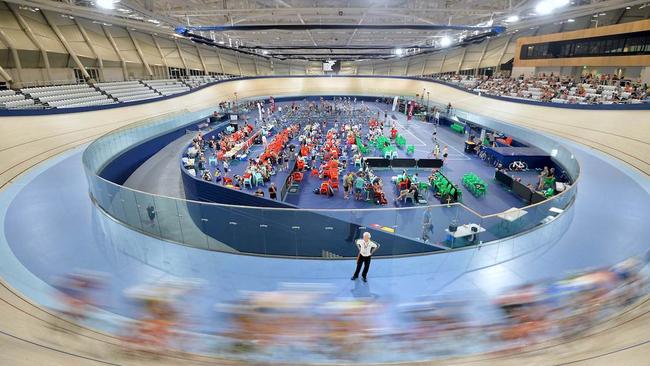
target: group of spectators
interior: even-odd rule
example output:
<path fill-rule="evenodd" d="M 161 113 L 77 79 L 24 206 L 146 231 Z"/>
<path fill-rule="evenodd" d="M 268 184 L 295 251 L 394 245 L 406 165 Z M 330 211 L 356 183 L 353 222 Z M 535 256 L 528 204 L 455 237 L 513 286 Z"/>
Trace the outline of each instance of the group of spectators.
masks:
<path fill-rule="evenodd" d="M 566 104 L 632 104 L 650 101 L 650 91 L 647 83 L 622 79 L 616 75 L 604 74 L 597 75 L 589 74 L 579 77 L 557 75 L 553 73 L 549 74 L 543 73 L 537 76 L 529 76 L 507 77 L 499 75 L 478 77 L 461 75 L 446 75 L 430 76 L 435 79 L 451 83 L 476 92 L 492 95 Z"/>

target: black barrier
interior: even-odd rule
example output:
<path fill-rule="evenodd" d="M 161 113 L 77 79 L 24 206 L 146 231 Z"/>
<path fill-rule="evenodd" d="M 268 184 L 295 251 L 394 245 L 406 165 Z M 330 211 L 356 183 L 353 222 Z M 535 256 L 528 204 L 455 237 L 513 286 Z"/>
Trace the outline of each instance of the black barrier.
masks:
<path fill-rule="evenodd" d="M 410 158 L 398 158 L 390 160 L 390 165 L 391 167 L 404 168 L 412 168 L 416 167 L 416 163 L 417 163 L 416 159 Z"/>
<path fill-rule="evenodd" d="M 497 170 L 495 173 L 495 179 L 506 187 L 510 189 L 512 189 L 513 181 L 513 177 L 501 171 Z"/>
<path fill-rule="evenodd" d="M 369 158 L 364 158 L 364 162 L 368 168 L 386 168 L 390 167 L 391 163 L 389 159 L 380 158 L 374 157 L 367 157 Z"/>
<path fill-rule="evenodd" d="M 531 199 L 530 204 L 534 204 L 542 202 L 546 200 L 546 196 L 538 192 L 536 192 L 532 194 L 532 198 Z"/>
<path fill-rule="evenodd" d="M 523 200 L 527 203 L 531 201 L 532 195 L 533 192 L 526 186 L 520 182 L 517 181 L 513 181 L 512 185 L 512 189 L 515 194 L 516 194 Z"/>
<path fill-rule="evenodd" d="M 417 160 L 417 166 L 420 168 L 441 168 L 443 165 L 443 160 L 441 159 L 421 159 Z"/>

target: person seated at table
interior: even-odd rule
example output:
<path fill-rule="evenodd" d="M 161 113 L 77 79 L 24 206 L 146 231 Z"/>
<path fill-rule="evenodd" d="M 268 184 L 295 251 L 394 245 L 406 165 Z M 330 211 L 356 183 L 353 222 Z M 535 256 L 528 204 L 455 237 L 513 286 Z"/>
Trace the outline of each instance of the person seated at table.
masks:
<path fill-rule="evenodd" d="M 297 164 L 297 169 L 300 171 L 304 170 L 306 167 L 305 161 L 304 161 L 302 157 L 298 157 L 296 164 Z"/>
<path fill-rule="evenodd" d="M 198 159 L 197 160 L 199 161 L 195 162 L 198 171 L 204 171 L 206 166 L 205 158 L 203 155 Z"/>
<path fill-rule="evenodd" d="M 268 154 L 270 155 L 268 159 L 271 162 L 269 163 L 275 165 L 278 161 L 278 154 L 274 151 L 273 151 Z"/>
<path fill-rule="evenodd" d="M 212 181 L 212 177 L 209 171 L 207 169 L 205 172 L 204 170 L 203 177 L 202 175 L 203 180 L 208 181 Z"/>
<path fill-rule="evenodd" d="M 255 196 L 260 197 L 264 197 L 264 191 L 260 188 L 258 188 L 255 192 Z"/>
<path fill-rule="evenodd" d="M 419 178 L 418 173 L 414 173 L 414 174 L 411 178 L 411 182 L 414 184 L 418 184 L 419 182 Z"/>
<path fill-rule="evenodd" d="M 221 181 L 222 177 L 221 175 L 222 175 L 220 170 L 217 166 L 214 171 L 213 178 L 215 183 Z"/>
<path fill-rule="evenodd" d="M 400 187 L 402 184 L 403 183 L 407 189 L 411 186 L 411 180 L 405 170 L 404 170 L 402 174 L 398 176 L 397 182 L 396 182 L 398 187 Z"/>
<path fill-rule="evenodd" d="M 269 182 L 271 177 L 271 169 L 265 167 L 261 170 L 260 174 L 261 172 L 263 182 Z"/>
<path fill-rule="evenodd" d="M 233 179 L 233 183 L 235 187 L 239 187 L 240 188 L 242 187 L 244 183 L 244 179 L 243 176 L 239 175 L 234 175 Z"/>
<path fill-rule="evenodd" d="M 373 176 L 371 179 L 372 183 L 374 184 L 378 184 L 378 185 L 383 187 L 383 180 L 378 176 Z"/>
<path fill-rule="evenodd" d="M 404 189 L 402 190 L 401 190 L 399 195 L 394 199 L 394 202 L 401 201 L 409 192 L 409 190 L 408 189 Z"/>
<path fill-rule="evenodd" d="M 380 178 L 376 177 L 372 184 L 372 187 L 374 195 L 375 202 L 381 205 L 384 205 L 388 203 L 384 192 L 383 193 L 383 189 Z"/>
<path fill-rule="evenodd" d="M 435 179 L 437 175 L 436 173 L 437 173 L 439 169 L 437 168 L 433 168 L 430 175 L 428 177 L 429 182 L 433 181 Z"/>
<path fill-rule="evenodd" d="M 418 203 L 419 201 L 419 190 L 415 184 L 412 184 L 409 188 L 409 192 L 412 193 L 413 193 L 415 203 Z"/>
<path fill-rule="evenodd" d="M 419 200 L 418 196 L 419 194 L 418 190 L 415 184 L 413 184 L 408 188 L 400 191 L 400 195 L 395 199 L 395 201 L 402 200 L 409 194 L 413 194 L 414 200 L 416 204 Z"/>

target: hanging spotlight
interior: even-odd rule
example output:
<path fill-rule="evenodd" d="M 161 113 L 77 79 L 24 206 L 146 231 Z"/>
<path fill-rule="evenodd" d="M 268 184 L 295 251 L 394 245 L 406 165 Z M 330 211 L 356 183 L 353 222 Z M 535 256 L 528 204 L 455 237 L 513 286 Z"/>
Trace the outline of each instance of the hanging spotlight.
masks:
<path fill-rule="evenodd" d="M 445 47 L 447 47 L 451 45 L 452 41 L 448 36 L 444 36 L 440 41 L 440 46 L 444 48 Z"/>
<path fill-rule="evenodd" d="M 537 15 L 547 15 L 552 13 L 556 9 L 565 6 L 569 4 L 569 0 L 543 0 L 535 6 L 535 11 Z"/>
<path fill-rule="evenodd" d="M 113 9 L 115 8 L 115 4 L 119 2 L 119 0 L 96 0 L 95 2 L 96 6 L 97 6 L 104 9 Z"/>
<path fill-rule="evenodd" d="M 536 5 L 535 10 L 536 14 L 541 15 L 546 15 L 550 14 L 553 10 L 554 9 L 550 1 L 542 1 Z"/>
<path fill-rule="evenodd" d="M 518 15 L 510 15 L 509 17 L 505 19 L 505 22 L 509 23 L 513 23 L 519 21 L 520 19 Z"/>
<path fill-rule="evenodd" d="M 402 48 L 398 48 L 394 50 L 396 55 L 401 57 L 404 53 L 404 51 Z"/>

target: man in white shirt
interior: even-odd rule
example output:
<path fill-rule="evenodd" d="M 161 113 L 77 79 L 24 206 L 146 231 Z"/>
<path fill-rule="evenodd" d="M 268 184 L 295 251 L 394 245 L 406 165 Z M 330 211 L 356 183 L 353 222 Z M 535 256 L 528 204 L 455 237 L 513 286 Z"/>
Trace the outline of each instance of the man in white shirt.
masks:
<path fill-rule="evenodd" d="M 351 279 L 352 280 L 357 280 L 362 265 L 363 263 L 364 267 L 362 274 L 362 278 L 364 282 L 367 282 L 367 274 L 370 266 L 371 258 L 375 251 L 379 248 L 378 244 L 370 240 L 371 236 L 369 232 L 364 232 L 362 239 L 358 239 L 356 242 L 359 251 L 359 255 L 357 257 L 357 263 L 355 272 Z"/>

